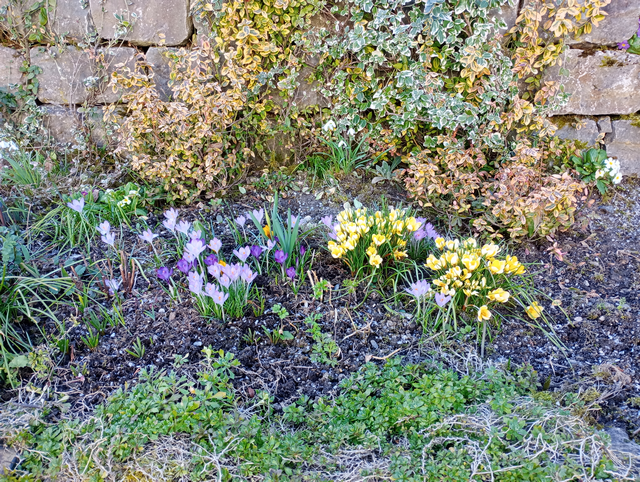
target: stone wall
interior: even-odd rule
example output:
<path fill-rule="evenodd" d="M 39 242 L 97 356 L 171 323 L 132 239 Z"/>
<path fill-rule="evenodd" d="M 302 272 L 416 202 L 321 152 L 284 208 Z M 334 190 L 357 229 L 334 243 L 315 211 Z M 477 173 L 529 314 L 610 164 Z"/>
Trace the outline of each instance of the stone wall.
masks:
<path fill-rule="evenodd" d="M 96 123 L 97 114 L 80 113 L 77 108 L 86 102 L 94 106 L 97 113 L 104 104 L 118 102 L 122 93 L 105 89 L 98 80 L 106 78 L 114 69 L 124 65 L 131 67 L 137 58 L 146 60 L 153 68 L 163 96 L 167 99 L 170 92 L 167 85 L 169 70 L 166 59 L 161 55 L 161 48 L 183 46 L 195 41 L 194 21 L 189 14 L 189 0 L 57 0 L 49 16 L 49 26 L 55 36 L 65 43 L 61 46 L 49 47 L 35 46 L 28 53 L 32 64 L 40 67 L 38 101 L 44 105 L 45 122 L 54 138 L 60 142 L 73 142 L 75 129 L 84 123 Z M 544 79 L 559 81 L 570 96 L 568 102 L 556 112 L 560 137 L 580 140 L 587 145 L 603 144 L 609 155 L 620 159 L 624 174 L 640 173 L 640 59 L 640 55 L 629 54 L 617 48 L 618 42 L 626 41 L 637 31 L 640 14 L 640 0 L 614 0 L 605 8 L 610 17 L 579 40 L 570 42 L 570 47 L 563 55 L 563 63 L 545 72 Z M 22 81 L 20 67 L 25 59 L 15 50 L 0 45 L 0 89 Z M 117 38 L 127 23 L 129 28 L 116 46 L 93 50 L 77 48 L 87 37 L 98 37 L 106 42 Z M 313 86 L 302 83 L 295 101 L 309 105 L 325 101 Z M 507 7 L 494 13 L 512 27 L 517 17 L 517 7 Z M 37 0 L 24 0 L 23 8 L 27 9 Z M 8 0 L 0 0 L 0 6 Z"/>

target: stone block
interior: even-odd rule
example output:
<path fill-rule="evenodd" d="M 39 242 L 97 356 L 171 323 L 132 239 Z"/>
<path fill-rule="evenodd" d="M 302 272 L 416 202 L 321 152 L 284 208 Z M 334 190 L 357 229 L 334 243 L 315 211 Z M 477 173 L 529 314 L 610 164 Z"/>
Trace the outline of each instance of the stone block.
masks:
<path fill-rule="evenodd" d="M 146 54 L 146 60 L 150 65 L 154 73 L 154 79 L 161 98 L 164 101 L 168 101 L 172 94 L 169 84 L 171 69 L 171 65 L 169 60 L 164 53 L 167 49 L 152 47 L 150 47 Z"/>
<path fill-rule="evenodd" d="M 155 45 L 176 46 L 185 43 L 191 36 L 193 26 L 189 11 L 189 0 L 90 0 L 90 8 L 94 23 L 100 37 L 107 39 L 121 38 L 130 42 L 135 45 L 146 46 Z M 127 22 L 133 26 L 127 31 L 121 27 L 123 22 Z"/>
<path fill-rule="evenodd" d="M 581 119 L 576 122 L 568 122 L 558 129 L 556 136 L 561 139 L 577 140 L 584 143 L 588 146 L 594 146 L 599 133 L 598 127 L 595 121 L 590 119 Z"/>
<path fill-rule="evenodd" d="M 576 49 L 568 49 L 562 67 L 569 72 L 569 76 L 561 76 L 559 72 L 561 67 L 557 65 L 550 68 L 544 73 L 544 80 L 551 81 L 556 81 L 564 85 L 565 90 L 570 96 L 568 103 L 553 114 L 556 115 L 568 114 L 587 115 L 596 115 L 631 114 L 640 110 L 640 56 L 619 51 L 599 51 L 588 54 L 584 51 Z"/>
<path fill-rule="evenodd" d="M 31 62 L 42 69 L 39 79 L 38 99 L 43 103 L 56 104 L 80 104 L 86 101 L 90 103 L 113 103 L 119 101 L 122 93 L 106 87 L 111 74 L 121 63 L 133 70 L 135 64 L 136 49 L 128 47 L 107 48 L 97 50 L 95 54 L 71 46 L 61 49 L 56 48 L 46 49 L 39 47 L 31 49 Z"/>
<path fill-rule="evenodd" d="M 76 135 L 82 130 L 82 118 L 75 108 L 48 105 L 42 107 L 44 114 L 43 123 L 46 130 L 50 137 L 56 142 L 62 144 L 77 144 Z"/>
<path fill-rule="evenodd" d="M 604 20 L 588 34 L 583 35 L 577 40 L 572 38 L 568 40 L 567 44 L 588 43 L 600 45 L 613 45 L 619 42 L 628 40 L 638 31 L 638 23 L 640 15 L 640 2 L 637 0 L 612 0 L 610 4 L 602 9 L 608 14 Z"/>
<path fill-rule="evenodd" d="M 507 33 L 511 28 L 515 26 L 516 21 L 518 12 L 518 3 L 517 0 L 513 6 L 508 3 L 499 7 L 492 9 L 488 12 L 488 17 L 493 18 L 497 21 L 501 20 L 506 24 L 506 28 L 496 28 L 498 34 L 503 35 Z"/>
<path fill-rule="evenodd" d="M 608 135 L 605 141 L 607 154 L 611 157 L 616 157 L 620 162 L 622 175 L 636 174 L 640 174 L 640 120 L 614 120 L 612 123 L 612 134 Z"/>
<path fill-rule="evenodd" d="M 79 0 L 56 0 L 52 10 L 49 15 L 51 19 L 49 23 L 53 32 L 58 36 L 66 39 L 78 41 L 90 34 L 94 32 L 95 28 L 92 20 L 88 2 L 84 3 Z"/>
<path fill-rule="evenodd" d="M 20 68 L 23 62 L 23 59 L 16 50 L 6 47 L 0 46 L 0 88 L 2 89 L 9 90 L 10 85 L 19 83 L 21 80 L 21 75 Z"/>
<path fill-rule="evenodd" d="M 612 128 L 611 119 L 609 116 L 605 116 L 598 119 L 597 121 L 599 132 L 602 133 L 608 134 L 613 132 Z"/>

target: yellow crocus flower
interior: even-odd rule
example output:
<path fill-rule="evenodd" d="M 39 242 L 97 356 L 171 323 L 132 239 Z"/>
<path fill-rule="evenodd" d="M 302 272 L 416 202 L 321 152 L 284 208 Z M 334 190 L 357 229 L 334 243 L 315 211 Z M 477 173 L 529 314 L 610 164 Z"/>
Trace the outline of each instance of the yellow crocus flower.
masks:
<path fill-rule="evenodd" d="M 494 274 L 500 274 L 504 273 L 506 263 L 504 260 L 492 259 L 489 265 L 489 270 Z"/>
<path fill-rule="evenodd" d="M 446 242 L 443 237 L 439 237 L 435 239 L 435 244 L 438 249 L 442 250 L 444 247 L 446 243 Z"/>
<path fill-rule="evenodd" d="M 398 260 L 408 257 L 408 255 L 406 251 L 395 250 L 393 254 L 395 259 Z"/>
<path fill-rule="evenodd" d="M 370 264 L 375 267 L 379 267 L 382 262 L 382 258 L 377 254 L 373 254 L 375 255 L 370 256 Z"/>
<path fill-rule="evenodd" d="M 386 239 L 384 235 L 380 234 L 375 234 L 377 235 L 373 235 L 372 239 L 374 244 L 377 246 L 379 246 L 384 243 Z"/>
<path fill-rule="evenodd" d="M 462 264 L 471 272 L 475 271 L 479 266 L 480 264 L 480 260 L 477 255 L 473 254 L 466 254 L 462 256 Z"/>
<path fill-rule="evenodd" d="M 432 254 L 430 254 L 426 262 L 426 266 L 431 269 L 435 271 L 442 269 L 444 267 L 438 258 L 437 258 Z"/>
<path fill-rule="evenodd" d="M 530 306 L 526 308 L 526 312 L 530 318 L 535 320 L 536 319 L 540 317 L 542 312 L 544 308 L 540 306 L 537 302 L 533 302 Z"/>
<path fill-rule="evenodd" d="M 482 321 L 487 320 L 491 317 L 491 313 L 486 305 L 484 305 L 479 308 L 478 313 L 478 321 Z"/>
<path fill-rule="evenodd" d="M 482 255 L 489 259 L 495 257 L 493 256 L 497 255 L 500 250 L 500 246 L 493 244 L 487 244 L 482 247 L 481 251 Z"/>
<path fill-rule="evenodd" d="M 419 224 L 414 217 L 411 217 L 406 220 L 406 229 L 411 232 L 412 232 L 416 231 L 420 226 L 420 222 Z"/>
<path fill-rule="evenodd" d="M 443 257 L 446 263 L 451 266 L 456 266 L 459 262 L 459 257 L 457 253 L 455 252 L 450 251 L 445 253 L 444 253 Z"/>
<path fill-rule="evenodd" d="M 510 294 L 510 293 L 501 288 L 497 288 L 488 293 L 487 298 L 492 301 L 496 301 L 501 303 L 505 303 L 509 300 Z"/>
<path fill-rule="evenodd" d="M 377 254 L 377 250 L 375 246 L 373 245 L 372 245 L 367 248 L 366 253 L 368 256 L 372 256 L 373 254 Z"/>

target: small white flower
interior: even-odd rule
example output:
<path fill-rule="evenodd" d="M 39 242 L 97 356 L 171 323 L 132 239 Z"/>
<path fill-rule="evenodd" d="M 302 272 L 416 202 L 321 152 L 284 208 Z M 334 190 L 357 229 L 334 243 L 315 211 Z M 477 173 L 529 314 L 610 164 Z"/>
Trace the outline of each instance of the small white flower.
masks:
<path fill-rule="evenodd" d="M 622 178 L 622 175 L 619 171 L 613 178 L 612 180 L 613 184 L 618 184 L 621 182 Z"/>
<path fill-rule="evenodd" d="M 347 132 L 348 135 L 351 136 L 355 136 L 355 132 L 353 128 L 349 128 L 349 130 Z"/>
<path fill-rule="evenodd" d="M 327 132 L 335 130 L 337 126 L 336 127 L 336 123 L 332 120 L 329 120 L 322 128 L 323 131 Z"/>
<path fill-rule="evenodd" d="M 595 174 L 595 178 L 598 179 L 604 176 L 604 171 L 602 169 L 598 169 Z"/>
<path fill-rule="evenodd" d="M 345 148 L 347 145 L 344 140 L 342 140 L 338 143 L 338 147 Z"/>

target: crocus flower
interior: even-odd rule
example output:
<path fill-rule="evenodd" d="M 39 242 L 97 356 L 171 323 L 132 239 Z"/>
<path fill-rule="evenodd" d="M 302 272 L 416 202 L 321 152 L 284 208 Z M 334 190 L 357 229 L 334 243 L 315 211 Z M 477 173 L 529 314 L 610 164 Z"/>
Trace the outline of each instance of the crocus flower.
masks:
<path fill-rule="evenodd" d="M 102 236 L 101 235 L 101 240 L 105 243 L 113 247 L 115 242 L 115 233 L 108 233 Z"/>
<path fill-rule="evenodd" d="M 164 212 L 164 215 L 167 220 L 171 220 L 175 223 L 177 222 L 178 212 L 175 208 L 172 208 Z"/>
<path fill-rule="evenodd" d="M 192 264 L 196 261 L 196 256 L 191 251 L 185 250 L 183 254 L 183 258 L 188 262 Z"/>
<path fill-rule="evenodd" d="M 224 274 L 220 277 L 219 281 L 222 286 L 228 289 L 231 283 L 231 279 L 225 274 Z"/>
<path fill-rule="evenodd" d="M 228 264 L 222 268 L 222 271 L 229 277 L 232 282 L 237 280 L 240 276 L 240 272 L 241 268 L 238 264 Z"/>
<path fill-rule="evenodd" d="M 300 249 L 300 256 L 304 256 L 305 254 L 307 249 L 306 246 L 305 246 L 301 244 Z"/>
<path fill-rule="evenodd" d="M 264 216 L 264 211 L 262 208 L 259 210 L 253 210 L 252 213 L 253 216 L 259 224 L 261 224 Z"/>
<path fill-rule="evenodd" d="M 192 238 L 185 246 L 185 253 L 190 252 L 196 259 L 206 248 L 205 244 L 199 239 Z"/>
<path fill-rule="evenodd" d="M 409 288 L 405 290 L 414 296 L 419 299 L 426 295 L 430 291 L 430 287 L 429 283 L 425 280 L 421 280 L 411 284 Z"/>
<path fill-rule="evenodd" d="M 164 281 L 169 281 L 169 280 L 173 273 L 173 269 L 171 268 L 166 267 L 162 267 L 157 269 L 157 274 L 158 278 Z"/>
<path fill-rule="evenodd" d="M 281 250 L 276 250 L 274 254 L 275 261 L 282 265 L 286 260 L 288 258 L 288 254 Z"/>
<path fill-rule="evenodd" d="M 250 249 L 251 254 L 255 259 L 259 258 L 263 251 L 263 248 L 259 247 L 261 246 L 253 245 Z"/>
<path fill-rule="evenodd" d="M 215 295 L 218 291 L 215 286 L 215 285 L 211 283 L 207 283 L 204 290 L 206 294 L 212 298 L 214 298 Z"/>
<path fill-rule="evenodd" d="M 117 292 L 120 286 L 121 282 L 115 279 L 108 279 L 104 280 L 106 287 L 109 288 L 109 292 L 112 296 L 113 295 Z"/>
<path fill-rule="evenodd" d="M 213 238 L 209 243 L 209 248 L 216 253 L 218 253 L 222 245 L 221 241 L 217 238 Z"/>
<path fill-rule="evenodd" d="M 332 230 L 333 229 L 332 220 L 332 216 L 328 215 L 321 218 L 321 222 L 330 229 Z"/>
<path fill-rule="evenodd" d="M 195 271 L 191 271 L 188 273 L 189 289 L 194 294 L 198 295 L 202 293 L 202 290 L 204 281 L 204 277 Z"/>
<path fill-rule="evenodd" d="M 83 210 L 85 203 L 84 198 L 79 198 L 67 203 L 67 206 L 71 209 L 81 214 Z"/>
<path fill-rule="evenodd" d="M 435 295 L 435 299 L 436 303 L 439 307 L 443 307 L 444 306 L 451 300 L 451 296 L 440 294 L 442 293 L 436 293 Z"/>
<path fill-rule="evenodd" d="M 262 246 L 263 249 L 267 251 L 269 251 L 275 247 L 276 243 L 276 242 L 270 239 L 267 242 L 266 246 Z"/>
<path fill-rule="evenodd" d="M 176 225 L 175 228 L 177 231 L 185 235 L 188 235 L 191 227 L 190 223 L 186 221 L 182 221 Z"/>
<path fill-rule="evenodd" d="M 174 232 L 176 228 L 176 220 L 172 219 L 167 219 L 163 221 L 163 224 L 169 231 Z"/>
<path fill-rule="evenodd" d="M 440 237 L 440 234 L 435 230 L 434 226 L 430 223 L 426 223 L 424 226 L 427 236 L 434 240 Z"/>
<path fill-rule="evenodd" d="M 235 255 L 244 263 L 251 253 L 251 251 L 249 247 L 243 247 L 238 250 L 234 250 L 233 253 Z"/>
<path fill-rule="evenodd" d="M 291 227 L 295 226 L 298 220 L 298 216 L 292 215 L 291 216 Z"/>
<path fill-rule="evenodd" d="M 236 223 L 242 227 L 244 227 L 245 223 L 246 223 L 246 219 L 244 216 L 240 215 L 235 220 Z"/>
<path fill-rule="evenodd" d="M 211 266 L 218 263 L 218 257 L 214 254 L 210 254 L 210 255 L 206 257 L 204 261 L 206 266 Z"/>
<path fill-rule="evenodd" d="M 295 278 L 296 274 L 295 268 L 293 267 L 289 267 L 286 271 L 287 276 L 292 280 Z"/>
<path fill-rule="evenodd" d="M 183 258 L 184 259 L 180 259 L 177 263 L 177 267 L 182 273 L 187 274 L 190 270 L 192 268 L 192 264 L 190 262 Z"/>
<path fill-rule="evenodd" d="M 216 263 L 217 264 L 209 265 L 207 269 L 209 273 L 217 279 L 220 277 L 221 273 L 221 267 L 220 265 Z"/>
<path fill-rule="evenodd" d="M 202 235 L 202 232 L 199 230 L 192 230 L 189 234 L 189 236 L 191 240 L 200 239 Z"/>
<path fill-rule="evenodd" d="M 247 265 L 241 269 L 240 275 L 242 280 L 248 284 L 252 282 L 256 277 L 257 273 L 252 272 L 250 268 L 249 269 Z"/>
<path fill-rule="evenodd" d="M 427 234 L 425 230 L 426 229 L 420 228 L 413 233 L 413 236 L 414 240 L 419 242 L 420 241 L 427 237 Z"/>
<path fill-rule="evenodd" d="M 96 228 L 101 235 L 106 235 L 110 232 L 110 228 L 111 228 L 110 224 L 108 221 L 104 221 L 104 222 L 99 224 L 97 228 Z"/>
<path fill-rule="evenodd" d="M 147 229 L 140 235 L 139 236 L 142 240 L 148 242 L 148 243 L 152 243 L 154 238 L 159 236 L 158 235 L 153 233 L 150 229 Z"/>
<path fill-rule="evenodd" d="M 223 291 L 217 291 L 214 296 L 212 296 L 213 301 L 220 306 L 222 306 L 228 297 L 229 295 L 226 293 L 221 292 Z"/>

